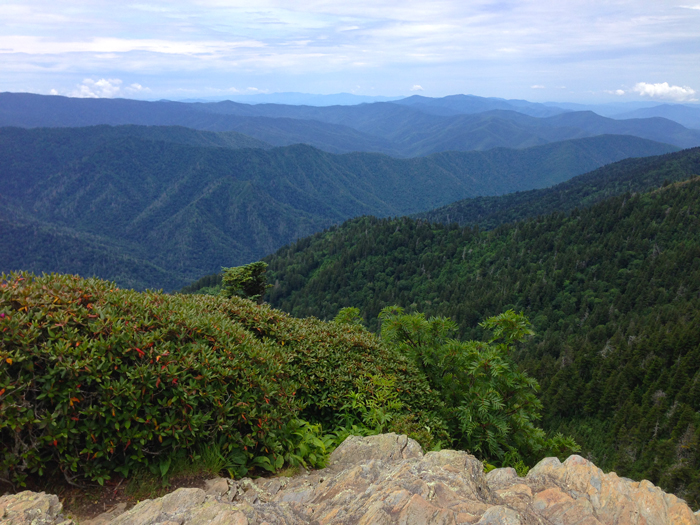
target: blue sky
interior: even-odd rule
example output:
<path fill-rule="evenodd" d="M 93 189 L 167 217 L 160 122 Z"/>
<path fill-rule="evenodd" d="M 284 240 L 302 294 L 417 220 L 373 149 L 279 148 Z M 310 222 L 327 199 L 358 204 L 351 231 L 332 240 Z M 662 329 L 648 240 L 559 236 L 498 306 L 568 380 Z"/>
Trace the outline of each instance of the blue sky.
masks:
<path fill-rule="evenodd" d="M 607 102 L 654 100 L 661 102 L 696 102 L 700 95 L 700 0 L 517 0 L 513 1 L 319 0 L 293 1 L 262 0 L 251 2 L 216 0 L 90 0 L 0 0 L 0 91 L 21 91 L 79 96 L 113 96 L 154 99 L 176 99 L 290 91 L 325 94 L 345 92 L 366 95 L 410 95 L 441 96 L 458 93 L 542 101 Z"/>

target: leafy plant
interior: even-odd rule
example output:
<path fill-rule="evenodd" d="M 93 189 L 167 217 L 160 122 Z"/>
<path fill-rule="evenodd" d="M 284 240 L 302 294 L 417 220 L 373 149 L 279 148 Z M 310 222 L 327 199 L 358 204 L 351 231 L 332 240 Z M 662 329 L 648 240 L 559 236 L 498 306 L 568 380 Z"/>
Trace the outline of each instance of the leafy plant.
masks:
<path fill-rule="evenodd" d="M 293 467 L 303 466 L 305 468 L 324 468 L 333 447 L 335 437 L 331 434 L 324 434 L 322 425 L 314 424 L 298 419 L 293 419 L 283 426 L 280 440 L 284 445 L 286 452 L 283 456 L 285 463 Z"/>
<path fill-rule="evenodd" d="M 0 277 L 0 476 L 21 484 L 27 476 L 61 471 L 71 484 L 86 480 L 104 483 L 117 473 L 123 476 L 143 475 L 167 480 L 181 463 L 198 457 L 211 470 L 239 477 L 256 468 L 273 472 L 288 464 L 316 468 L 323 465 L 338 435 L 321 431 L 338 426 L 338 413 L 350 392 L 362 391 L 367 424 L 384 428 L 402 418 L 444 440 L 447 428 L 434 409 L 441 403 L 414 364 L 364 329 L 312 319 L 294 319 L 278 311 L 237 297 L 168 295 L 157 292 L 139 292 L 118 289 L 113 283 L 73 276 L 17 273 Z"/>
<path fill-rule="evenodd" d="M 40 474 L 59 469 L 70 482 L 84 477 L 102 484 L 116 471 L 125 476 L 145 466 L 162 477 L 167 475 L 177 455 L 191 452 L 204 443 L 219 442 L 226 458 L 243 449 L 247 460 L 240 467 L 240 473 L 254 465 L 257 458 L 276 446 L 272 434 L 302 407 L 294 395 L 297 388 L 284 367 L 290 357 L 277 346 L 260 342 L 225 314 L 226 299 L 203 296 L 170 296 L 154 292 L 140 293 L 117 289 L 114 284 L 98 280 L 56 275 L 37 277 L 27 274 L 11 274 L 0 279 L 0 333 L 2 337 L 0 373 L 0 471 L 20 484 L 28 473 Z"/>
<path fill-rule="evenodd" d="M 413 358 L 417 362 L 435 390 L 440 392 L 445 404 L 445 416 L 450 426 L 450 433 L 457 446 L 486 458 L 492 458 L 504 464 L 517 462 L 520 457 L 532 462 L 551 452 L 555 446 L 575 451 L 579 448 L 572 439 L 560 436 L 550 439 L 535 424 L 540 417 L 541 403 L 536 396 L 538 382 L 520 371 L 510 355 L 512 347 L 533 333 L 525 316 L 510 310 L 483 322 L 481 327 L 494 333 L 488 342 L 471 341 L 461 342 L 452 338 L 456 324 L 447 318 L 427 318 L 421 313 L 406 314 L 401 307 L 386 307 L 380 314 L 382 338 Z"/>

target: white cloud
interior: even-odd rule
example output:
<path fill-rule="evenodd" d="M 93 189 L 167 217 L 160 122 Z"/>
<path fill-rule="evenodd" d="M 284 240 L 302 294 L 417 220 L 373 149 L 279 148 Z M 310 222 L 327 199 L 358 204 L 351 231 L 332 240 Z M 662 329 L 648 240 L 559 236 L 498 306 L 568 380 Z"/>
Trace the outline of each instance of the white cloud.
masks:
<path fill-rule="evenodd" d="M 545 89 L 545 86 L 543 85 L 533 85 L 532 84 L 531 89 Z"/>
<path fill-rule="evenodd" d="M 696 5 L 685 5 L 679 6 L 679 7 L 687 9 L 698 10 L 700 10 L 700 4 Z"/>
<path fill-rule="evenodd" d="M 418 85 L 413 85 L 410 91 L 424 91 L 424 89 L 422 86 Z"/>
<path fill-rule="evenodd" d="M 53 89 L 50 90 L 50 95 L 57 95 L 59 94 L 57 90 Z"/>
<path fill-rule="evenodd" d="M 621 89 L 616 89 L 618 90 L 604 90 L 604 92 L 613 95 L 622 96 L 626 94 L 626 92 L 625 91 Z"/>
<path fill-rule="evenodd" d="M 150 90 L 149 88 L 145 87 L 144 88 L 141 84 L 135 83 L 126 87 L 124 90 L 130 94 L 133 94 L 141 92 L 149 92 Z"/>
<path fill-rule="evenodd" d="M 678 86 L 670 85 L 666 82 L 662 83 L 650 84 L 645 82 L 641 82 L 636 84 L 633 90 L 642 96 L 676 101 L 678 102 L 697 101 L 695 90 L 687 86 Z"/>
<path fill-rule="evenodd" d="M 123 81 L 120 79 L 103 79 L 95 80 L 88 78 L 81 83 L 77 85 L 75 90 L 69 93 L 69 97 L 84 98 L 112 98 L 125 93 L 131 95 L 138 93 L 148 92 L 151 90 L 137 83 L 130 84 L 122 90 Z M 55 90 L 51 90 L 51 94 L 58 94 Z"/>

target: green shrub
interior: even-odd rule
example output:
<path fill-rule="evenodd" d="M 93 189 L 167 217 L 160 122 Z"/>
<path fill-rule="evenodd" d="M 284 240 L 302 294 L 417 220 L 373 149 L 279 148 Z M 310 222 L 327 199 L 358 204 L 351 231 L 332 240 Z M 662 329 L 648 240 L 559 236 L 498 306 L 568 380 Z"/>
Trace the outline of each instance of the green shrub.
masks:
<path fill-rule="evenodd" d="M 276 344 L 288 350 L 290 358 L 286 366 L 291 378 L 298 384 L 297 397 L 304 407 L 301 413 L 302 419 L 315 423 L 321 423 L 325 429 L 335 429 L 339 423 L 340 415 L 348 410 L 346 406 L 351 393 L 372 392 L 378 387 L 373 384 L 373 377 L 393 380 L 398 394 L 396 400 L 402 405 L 396 417 L 409 417 L 418 428 L 430 428 L 429 433 L 438 441 L 449 442 L 446 424 L 441 415 L 442 401 L 411 358 L 395 348 L 382 343 L 375 335 L 358 325 L 339 322 L 322 322 L 315 318 L 297 319 L 264 305 L 257 306 L 248 301 L 233 299 L 224 305 L 227 315 L 239 322 L 263 341 Z M 362 412 L 356 412 L 358 418 L 362 419 Z"/>
<path fill-rule="evenodd" d="M 253 466 L 260 456 L 275 459 L 274 433 L 298 413 L 300 406 L 294 395 L 296 388 L 286 369 L 291 356 L 282 347 L 259 340 L 225 314 L 225 299 L 208 296 L 170 296 L 154 292 L 139 293 L 117 289 L 113 284 L 98 280 L 59 275 L 37 277 L 27 274 L 11 274 L 0 279 L 0 361 L 0 471 L 20 483 L 26 474 L 60 468 L 68 480 L 81 475 L 102 483 L 115 471 L 127 476 L 133 470 L 147 465 L 166 473 L 172 456 L 181 450 L 192 451 L 195 445 L 217 442 L 227 456 L 245 456 L 242 467 Z"/>

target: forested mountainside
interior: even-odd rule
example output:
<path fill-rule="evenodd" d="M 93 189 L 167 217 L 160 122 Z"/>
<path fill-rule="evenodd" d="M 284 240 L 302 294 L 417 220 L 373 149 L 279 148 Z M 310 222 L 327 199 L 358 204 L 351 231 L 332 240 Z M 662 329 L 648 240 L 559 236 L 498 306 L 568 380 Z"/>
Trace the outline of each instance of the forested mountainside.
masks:
<path fill-rule="evenodd" d="M 548 188 L 518 192 L 492 197 L 479 197 L 457 201 L 446 206 L 414 215 L 414 219 L 450 225 L 469 226 L 481 231 L 493 229 L 500 225 L 558 212 L 567 212 L 577 208 L 588 207 L 605 198 L 626 193 L 644 192 L 662 185 L 688 179 L 700 175 L 700 147 L 654 157 L 632 158 L 613 163 Z M 183 293 L 200 293 L 201 289 L 216 288 L 222 280 L 219 273 L 205 276 L 183 288 Z"/>
<path fill-rule="evenodd" d="M 207 133 L 179 128 L 101 126 L 90 128 L 0 128 L 0 215 L 3 225 L 0 270 L 56 271 L 114 279 L 124 287 L 177 289 L 200 276 L 230 266 L 254 261 L 290 242 L 347 219 L 365 214 L 387 216 L 414 213 L 466 197 L 547 186 L 619 158 L 672 151 L 674 147 L 625 136 L 597 137 L 547 145 L 525 150 L 493 150 L 482 152 L 450 152 L 423 158 L 401 160 L 375 154 L 332 155 L 304 145 L 270 149 L 235 149 L 248 143 L 238 135 Z"/>
<path fill-rule="evenodd" d="M 237 131 L 277 146 L 305 143 L 332 153 L 363 151 L 377 152 L 399 157 L 412 157 L 447 151 L 485 150 L 497 147 L 524 148 L 554 142 L 606 134 L 629 135 L 674 145 L 681 148 L 700 146 L 700 130 L 690 130 L 675 122 L 662 118 L 616 120 L 603 117 L 591 112 L 567 112 L 553 115 L 539 107 L 535 111 L 547 116 L 541 118 L 521 113 L 533 108 L 526 103 L 518 105 L 513 100 L 505 107 L 499 103 L 484 103 L 482 107 L 490 109 L 475 113 L 459 107 L 470 105 L 456 100 L 438 99 L 429 103 L 422 100 L 402 104 L 387 102 L 346 106 L 315 107 L 274 104 L 249 105 L 229 101 L 214 103 L 149 102 L 120 99 L 74 99 L 63 97 L 8 93 L 0 93 L 0 126 L 43 127 L 138 124 L 143 125 L 177 125 L 212 131 Z M 434 114 L 437 106 L 456 112 L 449 115 Z"/>
<path fill-rule="evenodd" d="M 516 356 L 524 370 L 539 379 L 545 414 L 545 429 L 565 431 L 575 437 L 589 457 L 602 467 L 636 479 L 646 478 L 679 495 L 697 507 L 700 498 L 700 181 L 697 177 L 645 193 L 627 193 L 607 199 L 588 208 L 556 213 L 500 227 L 487 232 L 408 219 L 360 218 L 298 242 L 267 258 L 272 285 L 269 303 L 296 316 L 332 317 L 344 306 L 358 306 L 372 329 L 379 309 L 392 304 L 456 320 L 462 337 L 478 339 L 483 335 L 477 323 L 485 317 L 510 309 L 521 310 L 532 319 L 536 334 Z"/>
<path fill-rule="evenodd" d="M 643 192 L 667 182 L 682 180 L 700 174 L 700 147 L 653 158 L 630 158 L 603 167 L 548 188 L 513 193 L 495 197 L 478 197 L 455 202 L 434 210 L 417 214 L 413 218 L 448 224 L 456 223 L 462 226 L 478 226 L 481 230 L 494 228 L 499 225 L 558 211 L 567 212 L 575 208 L 589 206 L 605 198 L 627 192 Z"/>

